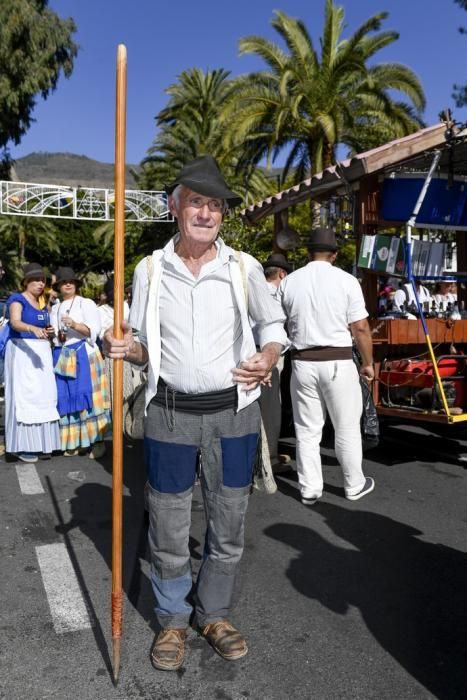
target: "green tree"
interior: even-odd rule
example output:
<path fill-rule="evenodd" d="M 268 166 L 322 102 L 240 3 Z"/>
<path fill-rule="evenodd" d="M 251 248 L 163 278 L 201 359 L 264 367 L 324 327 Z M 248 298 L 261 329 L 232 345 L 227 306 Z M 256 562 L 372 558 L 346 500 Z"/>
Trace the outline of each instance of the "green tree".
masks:
<path fill-rule="evenodd" d="M 407 67 L 397 64 L 367 65 L 376 53 L 397 39 L 398 33 L 379 30 L 387 14 L 383 11 L 366 20 L 348 39 L 341 38 L 344 27 L 344 9 L 333 4 L 332 0 L 326 0 L 323 35 L 320 41 L 321 51 L 320 56 L 304 23 L 276 10 L 272 25 L 286 45 L 286 50 L 261 36 L 251 36 L 240 40 L 240 54 L 256 54 L 266 62 L 267 70 L 243 76 L 236 80 L 227 106 L 223 113 L 224 124 L 230 124 L 230 129 L 224 129 L 227 149 L 241 146 L 243 153 L 240 160 L 255 164 L 265 157 L 273 161 L 283 151 L 287 156 L 282 176 L 284 181 L 291 172 L 296 183 L 334 163 L 337 144 L 344 143 L 353 148 L 358 143 L 357 134 L 367 127 L 380 130 L 384 139 L 402 136 L 419 128 L 422 123 L 419 114 L 425 105 L 423 90 L 415 74 Z M 408 97 L 413 106 L 392 100 L 390 90 L 396 90 Z"/>
<path fill-rule="evenodd" d="M 38 94 L 45 99 L 56 87 L 61 71 L 67 78 L 71 73 L 78 46 L 72 41 L 72 34 L 77 30 L 72 19 L 63 20 L 55 12 L 48 8 L 48 0 L 0 0 L 0 147 L 3 151 L 4 158 L 8 158 L 7 144 L 11 141 L 18 144 L 33 120 L 32 115 Z"/>
<path fill-rule="evenodd" d="M 160 130 L 143 163 L 138 179 L 138 186 L 144 189 L 163 189 L 164 185 L 172 181 L 185 163 L 196 157 L 207 154 L 214 155 L 231 187 L 245 198 L 246 202 L 255 200 L 272 192 L 271 182 L 261 170 L 244 160 L 239 168 L 239 160 L 234 151 L 226 150 L 224 142 L 221 115 L 225 104 L 229 99 L 232 88 L 228 70 L 220 69 L 205 72 L 196 68 L 181 72 L 178 81 L 167 88 L 166 92 L 170 97 L 168 104 L 157 116 L 157 125 Z"/>
<path fill-rule="evenodd" d="M 20 266 L 24 264 L 28 258 L 32 261 L 37 262 L 41 262 L 44 257 L 44 253 L 49 256 L 54 253 L 58 253 L 59 247 L 56 238 L 56 226 L 49 220 L 44 218 L 28 216 L 0 216 L 0 237 L 6 246 L 14 247 L 17 252 L 18 265 Z"/>

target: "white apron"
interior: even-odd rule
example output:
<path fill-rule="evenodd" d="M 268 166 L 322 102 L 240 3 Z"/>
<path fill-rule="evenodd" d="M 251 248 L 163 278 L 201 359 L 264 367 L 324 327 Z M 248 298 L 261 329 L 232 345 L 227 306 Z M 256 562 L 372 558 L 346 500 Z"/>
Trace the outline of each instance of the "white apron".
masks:
<path fill-rule="evenodd" d="M 49 342 L 45 340 L 33 339 L 15 339 L 9 341 L 5 361 L 5 377 L 8 378 L 6 392 L 13 403 L 16 421 L 25 424 L 38 424 L 60 420 L 57 408 L 57 391 L 52 361 L 52 354 Z"/>

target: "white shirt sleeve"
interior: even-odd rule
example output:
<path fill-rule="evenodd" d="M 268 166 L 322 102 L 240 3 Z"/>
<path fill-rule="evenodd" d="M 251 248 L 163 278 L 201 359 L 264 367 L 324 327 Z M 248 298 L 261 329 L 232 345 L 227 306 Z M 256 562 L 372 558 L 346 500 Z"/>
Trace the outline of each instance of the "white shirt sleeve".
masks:
<path fill-rule="evenodd" d="M 148 266 L 146 257 L 137 264 L 134 272 L 132 290 L 132 302 L 129 317 L 129 323 L 134 330 L 140 333 L 145 327 L 145 320 L 148 296 L 149 289 Z"/>
<path fill-rule="evenodd" d="M 81 298 L 82 304 L 81 304 L 83 323 L 90 329 L 90 337 L 86 339 L 89 344 L 94 345 L 99 335 L 101 328 L 101 321 L 98 308 L 96 304 L 93 300 L 85 298 Z M 71 314 L 73 317 L 73 309 Z"/>
<path fill-rule="evenodd" d="M 285 347 L 288 345 L 287 337 L 284 327 L 286 318 L 279 300 L 278 296 L 274 297 L 272 296 L 264 275 L 263 269 L 259 262 L 250 256 L 248 256 L 248 308 L 250 316 L 255 323 L 255 331 L 259 340 L 260 347 L 263 348 L 267 343 L 272 342 L 278 343 Z"/>
<path fill-rule="evenodd" d="M 394 297 L 394 303 L 398 309 L 402 309 L 406 300 L 406 296 L 404 291 L 403 289 L 399 289 L 395 292 Z"/>
<path fill-rule="evenodd" d="M 359 321 L 368 317 L 362 290 L 359 281 L 350 275 L 349 284 L 349 298 L 347 314 L 347 321 L 349 325 L 352 323 Z"/>

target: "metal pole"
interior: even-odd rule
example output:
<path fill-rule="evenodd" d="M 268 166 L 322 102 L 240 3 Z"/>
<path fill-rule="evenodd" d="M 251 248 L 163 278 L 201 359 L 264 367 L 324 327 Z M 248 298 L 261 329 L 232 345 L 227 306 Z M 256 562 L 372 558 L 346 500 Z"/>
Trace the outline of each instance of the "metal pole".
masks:
<path fill-rule="evenodd" d="M 413 212 L 406 225 L 406 243 L 407 265 L 408 277 L 411 284 L 423 329 L 428 349 L 433 366 L 434 373 L 444 410 L 447 416 L 451 416 L 438 368 L 422 307 L 420 303 L 412 270 L 411 258 L 412 246 L 411 234 L 421 207 L 425 198 L 426 194 L 434 173 L 438 165 L 441 155 L 441 151 L 437 151 L 434 155 L 431 165 L 415 205 Z"/>

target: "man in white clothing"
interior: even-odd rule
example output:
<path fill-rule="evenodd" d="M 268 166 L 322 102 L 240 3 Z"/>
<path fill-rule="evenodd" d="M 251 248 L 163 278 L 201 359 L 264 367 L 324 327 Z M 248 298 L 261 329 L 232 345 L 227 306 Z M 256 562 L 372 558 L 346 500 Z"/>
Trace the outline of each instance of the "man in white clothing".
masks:
<path fill-rule="evenodd" d="M 404 311 L 406 303 L 409 308 L 414 304 L 416 305 L 416 300 L 412 285 L 409 281 L 394 293 L 394 304 L 398 310 Z M 419 301 L 422 306 L 426 302 L 428 302 L 431 310 L 433 298 L 428 289 L 422 285 L 420 281 L 416 279 L 416 288 Z"/>
<path fill-rule="evenodd" d="M 309 245 L 310 262 L 304 267 L 290 274 L 281 284 L 279 292 L 287 318 L 288 333 L 292 346 L 292 364 L 291 395 L 296 436 L 296 458 L 302 501 L 306 505 L 312 505 L 322 496 L 323 482 L 320 448 L 323 427 L 327 411 L 334 426 L 336 455 L 343 472 L 345 497 L 356 501 L 374 489 L 374 479 L 364 476 L 362 469 L 362 446 L 360 424 L 362 409 L 362 395 L 357 368 L 352 358 L 352 336 L 361 355 L 360 375 L 370 382 L 374 377 L 372 343 L 362 291 L 356 278 L 333 265 L 337 255 L 337 245 L 334 231 L 320 227 L 311 234 Z"/>
<path fill-rule="evenodd" d="M 150 519 L 151 579 L 156 601 L 155 611 L 161 630 L 156 636 L 151 651 L 151 663 L 158 669 L 174 671 L 183 663 L 187 630 L 193 608 L 190 601 L 193 586 L 189 547 L 192 493 L 198 472 L 207 518 L 207 528 L 203 561 L 194 590 L 196 623 L 201 633 L 220 656 L 228 660 L 241 659 L 248 651 L 245 639 L 228 619 L 233 594 L 235 575 L 243 550 L 244 524 L 258 442 L 260 422 L 259 404 L 260 383 L 267 381 L 287 340 L 283 325 L 286 320 L 280 305 L 270 297 L 260 263 L 250 256 L 230 249 L 218 236 L 225 212 L 242 199 L 229 189 L 213 157 L 204 155 L 185 165 L 176 180 L 167 189 L 170 212 L 177 218 L 179 233 L 161 250 L 153 252 L 152 261 L 142 260 L 135 270 L 130 325 L 140 334 L 138 343 L 126 323 L 123 341 L 106 332 L 108 355 L 138 364 L 148 363 L 148 383 L 146 393 L 145 454 L 148 477 L 148 503 Z M 260 348 L 257 353 L 249 319 L 257 324 Z"/>

